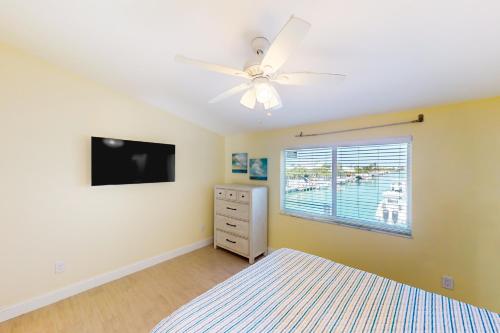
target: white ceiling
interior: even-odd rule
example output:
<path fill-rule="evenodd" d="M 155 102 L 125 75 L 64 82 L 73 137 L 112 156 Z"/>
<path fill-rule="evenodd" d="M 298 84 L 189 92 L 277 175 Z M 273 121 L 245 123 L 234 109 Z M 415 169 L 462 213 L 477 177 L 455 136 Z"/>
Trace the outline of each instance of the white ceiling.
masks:
<path fill-rule="evenodd" d="M 220 133 L 230 133 L 274 128 L 373 113 L 377 113 L 483 97 L 500 95 L 500 0 L 467 1 L 461 0 L 365 0 L 341 1 L 337 0 L 307 1 L 275 0 L 177 0 L 173 1 L 133 0 L 112 1 L 100 0 L 0 0 L 0 40 L 22 47 L 53 62 L 63 65 L 154 105 Z M 273 39 L 292 13 L 312 23 L 312 28 L 299 49 L 284 66 L 285 71 L 307 70 L 346 73 L 349 77 L 341 84 L 300 87 L 282 86 L 278 87 L 284 106 L 268 118 L 262 110 L 249 111 L 239 104 L 239 95 L 216 104 L 206 102 L 219 93 L 239 83 L 241 79 L 209 72 L 173 62 L 176 53 L 241 69 L 251 55 L 250 40 L 259 34 Z"/>

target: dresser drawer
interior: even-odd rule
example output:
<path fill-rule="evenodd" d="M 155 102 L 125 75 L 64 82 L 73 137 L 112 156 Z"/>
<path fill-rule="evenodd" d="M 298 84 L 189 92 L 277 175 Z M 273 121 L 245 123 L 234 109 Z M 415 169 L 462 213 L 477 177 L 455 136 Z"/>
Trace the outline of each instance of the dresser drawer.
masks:
<path fill-rule="evenodd" d="M 237 192 L 233 190 L 226 190 L 226 195 L 225 193 L 226 200 L 230 200 L 233 201 L 237 200 Z"/>
<path fill-rule="evenodd" d="M 243 191 L 239 191 L 238 194 L 238 201 L 248 203 L 249 201 L 249 192 Z"/>
<path fill-rule="evenodd" d="M 247 204 L 244 204 L 220 200 L 216 200 L 216 214 L 223 215 L 231 217 L 238 219 L 249 220 L 249 208 Z"/>
<path fill-rule="evenodd" d="M 221 199 L 221 200 L 225 199 L 226 191 L 222 189 L 215 189 L 215 195 L 217 199 Z"/>
<path fill-rule="evenodd" d="M 248 240 L 241 238 L 242 237 L 235 236 L 219 230 L 218 229 L 216 234 L 217 240 L 217 245 L 227 248 L 246 255 L 249 253 L 249 245 Z"/>
<path fill-rule="evenodd" d="M 219 229 L 230 232 L 235 233 L 244 237 L 247 238 L 249 234 L 249 226 L 248 222 L 243 221 L 239 220 L 235 220 L 224 216 L 216 215 L 215 220 L 216 228 Z"/>

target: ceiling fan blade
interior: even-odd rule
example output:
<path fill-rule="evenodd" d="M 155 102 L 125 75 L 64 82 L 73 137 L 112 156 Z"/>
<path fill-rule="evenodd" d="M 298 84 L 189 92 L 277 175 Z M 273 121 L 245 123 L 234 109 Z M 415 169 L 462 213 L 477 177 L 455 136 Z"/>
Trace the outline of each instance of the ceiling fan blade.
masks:
<path fill-rule="evenodd" d="M 256 100 L 256 93 L 255 88 L 251 88 L 253 89 L 250 89 L 245 92 L 240 100 L 240 103 L 244 106 L 250 109 L 254 109 L 255 108 Z"/>
<path fill-rule="evenodd" d="M 261 66 L 262 70 L 266 73 L 274 73 L 283 65 L 290 55 L 298 46 L 308 31 L 311 25 L 307 22 L 297 17 L 292 16 L 279 33 L 265 54 Z"/>
<path fill-rule="evenodd" d="M 210 71 L 216 72 L 228 75 L 246 78 L 249 79 L 250 77 L 246 72 L 228 67 L 216 64 L 214 64 L 194 59 L 188 58 L 184 56 L 180 55 L 175 55 L 175 61 L 186 64 L 194 65 L 204 69 Z"/>
<path fill-rule="evenodd" d="M 271 81 L 281 84 L 286 85 L 305 85 L 318 83 L 322 83 L 328 81 L 336 81 L 340 82 L 347 78 L 345 74 L 326 73 L 308 72 L 295 72 L 291 73 L 284 73 L 280 74 L 275 78 Z"/>
<path fill-rule="evenodd" d="M 215 103 L 245 90 L 249 88 L 252 85 L 249 81 L 248 83 L 244 83 L 227 90 L 210 100 L 209 103 Z"/>

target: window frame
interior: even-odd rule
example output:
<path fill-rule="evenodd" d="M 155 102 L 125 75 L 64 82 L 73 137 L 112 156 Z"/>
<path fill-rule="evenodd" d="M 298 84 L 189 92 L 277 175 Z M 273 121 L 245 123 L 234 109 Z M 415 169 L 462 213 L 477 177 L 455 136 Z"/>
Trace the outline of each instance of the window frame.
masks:
<path fill-rule="evenodd" d="M 403 237 L 412 238 L 413 227 L 412 208 L 413 204 L 412 191 L 413 186 L 412 165 L 413 140 L 412 136 L 405 136 L 401 137 L 395 137 L 353 141 L 339 142 L 328 144 L 310 144 L 293 147 L 282 148 L 280 162 L 280 214 L 320 222 L 350 227 L 365 230 L 384 233 Z M 337 174 L 337 148 L 350 146 L 367 145 L 397 144 L 398 143 L 408 143 L 406 167 L 407 169 L 407 227 L 403 227 L 383 224 L 373 225 L 373 222 L 368 222 L 356 219 L 337 217 L 337 184 L 336 180 Z M 310 214 L 294 210 L 285 209 L 285 189 L 286 185 L 285 176 L 286 150 L 294 150 L 306 149 L 310 148 L 332 148 L 332 217 L 319 214 Z"/>

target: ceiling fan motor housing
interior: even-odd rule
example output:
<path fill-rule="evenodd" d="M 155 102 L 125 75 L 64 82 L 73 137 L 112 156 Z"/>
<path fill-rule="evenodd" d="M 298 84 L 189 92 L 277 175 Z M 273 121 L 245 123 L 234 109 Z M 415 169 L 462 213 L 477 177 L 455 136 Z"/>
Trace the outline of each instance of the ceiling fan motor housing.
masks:
<path fill-rule="evenodd" d="M 268 49 L 270 45 L 270 43 L 268 39 L 264 37 L 257 37 L 252 40 L 251 45 L 256 54 L 264 55 L 265 53 Z"/>
<path fill-rule="evenodd" d="M 270 43 L 268 39 L 264 37 L 257 37 L 252 40 L 251 45 L 254 52 L 253 56 L 250 60 L 246 62 L 244 71 L 248 73 L 249 75 L 254 76 L 258 76 L 263 74 L 262 70 L 260 66 L 262 60 L 270 45 Z"/>

